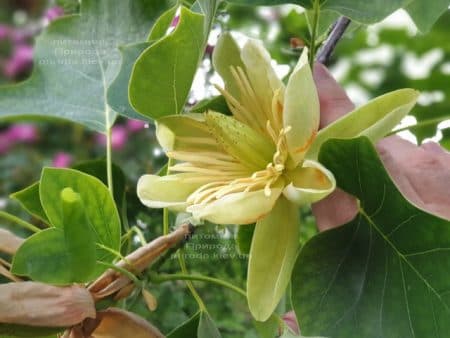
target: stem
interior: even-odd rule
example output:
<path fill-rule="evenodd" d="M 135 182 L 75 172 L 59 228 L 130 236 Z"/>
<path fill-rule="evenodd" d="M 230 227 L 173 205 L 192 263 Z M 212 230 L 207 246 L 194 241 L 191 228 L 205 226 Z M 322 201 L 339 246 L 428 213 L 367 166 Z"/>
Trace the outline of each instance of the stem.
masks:
<path fill-rule="evenodd" d="M 189 280 L 202 281 L 211 283 L 225 287 L 234 291 L 245 297 L 246 297 L 246 292 L 242 289 L 234 285 L 220 279 L 215 278 L 201 275 L 179 274 L 160 274 L 158 275 L 154 275 L 151 280 L 157 283 L 161 283 L 166 281 L 181 280 Z"/>
<path fill-rule="evenodd" d="M 201 311 L 207 312 L 206 306 L 195 289 L 195 288 L 190 280 L 186 280 L 186 284 L 197 303 Z M 178 258 L 181 269 L 183 275 L 189 276 L 188 270 L 187 270 L 185 261 L 184 256 L 184 251 L 181 247 L 178 252 Z"/>
<path fill-rule="evenodd" d="M 320 49 L 317 54 L 316 61 L 323 64 L 327 64 L 337 44 L 342 37 L 345 31 L 351 22 L 349 18 L 342 16 L 336 21 L 327 39 Z"/>
<path fill-rule="evenodd" d="M 169 232 L 169 212 L 168 208 L 164 208 L 163 211 L 163 235 L 167 235 Z M 166 174 L 165 174 L 166 176 L 170 174 L 171 159 L 169 158 L 167 163 Z"/>
<path fill-rule="evenodd" d="M 106 152 L 107 172 L 107 182 L 108 188 L 111 194 L 112 197 L 113 195 L 113 187 L 112 166 L 112 146 L 111 127 L 107 129 L 106 136 Z M 109 115 L 109 112 L 106 114 Z"/>
<path fill-rule="evenodd" d="M 314 0 L 313 9 L 313 17 L 312 28 L 310 46 L 310 50 L 309 61 L 311 69 L 313 69 L 314 61 L 315 57 L 316 43 L 318 26 L 319 22 L 320 10 L 320 5 L 318 0 Z"/>
<path fill-rule="evenodd" d="M 409 130 L 413 130 L 418 128 L 427 126 L 439 123 L 450 119 L 450 115 L 445 115 L 445 116 L 437 118 L 425 120 L 417 123 L 414 125 L 404 127 L 391 131 L 387 136 L 395 134 L 402 131 Z"/>
<path fill-rule="evenodd" d="M 35 233 L 36 233 L 42 230 L 32 224 L 21 219 L 15 216 L 4 211 L 0 211 L 0 218 L 2 218 L 18 225 L 25 229 L 26 229 Z"/>

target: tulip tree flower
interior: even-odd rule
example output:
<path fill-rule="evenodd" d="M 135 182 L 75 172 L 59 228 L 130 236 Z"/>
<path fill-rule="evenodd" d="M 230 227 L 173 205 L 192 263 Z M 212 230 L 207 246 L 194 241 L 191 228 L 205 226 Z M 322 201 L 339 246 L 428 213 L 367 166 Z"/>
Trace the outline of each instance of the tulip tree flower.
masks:
<path fill-rule="evenodd" d="M 137 189 L 140 200 L 150 208 L 170 208 L 177 211 L 186 211 L 192 214 L 194 220 L 204 220 L 219 224 L 256 224 L 251 246 L 248 271 L 247 290 L 249 308 L 256 320 L 265 321 L 272 313 L 285 291 L 299 248 L 299 206 L 315 202 L 325 197 L 335 189 L 336 183 L 332 173 L 315 160 L 321 144 L 331 137 L 353 137 L 365 134 L 375 140 L 394 127 L 413 105 L 417 94 L 411 90 L 377 102 L 374 116 L 365 116 L 356 127 L 354 120 L 366 114 L 367 107 L 363 107 L 319 133 L 320 110 L 318 96 L 308 62 L 306 48 L 285 85 L 277 76 L 271 65 L 270 56 L 259 41 L 249 40 L 241 50 L 229 34 L 224 34 L 216 46 L 213 57 L 214 66 L 225 82 L 225 89 L 218 88 L 225 99 L 233 115 L 227 116 L 210 110 L 204 113 L 167 116 L 156 121 L 158 140 L 171 161 L 169 169 L 171 174 L 166 176 L 145 175 L 140 178 Z"/>

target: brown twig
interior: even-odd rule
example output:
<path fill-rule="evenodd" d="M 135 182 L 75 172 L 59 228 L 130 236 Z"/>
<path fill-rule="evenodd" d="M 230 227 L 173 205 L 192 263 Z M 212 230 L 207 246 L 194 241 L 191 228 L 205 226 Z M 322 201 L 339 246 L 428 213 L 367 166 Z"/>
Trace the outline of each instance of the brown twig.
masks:
<path fill-rule="evenodd" d="M 137 249 L 122 260 L 115 264 L 118 268 L 127 270 L 135 274 L 139 274 L 157 259 L 160 255 L 192 235 L 193 230 L 192 225 L 187 223 L 180 226 L 175 230 L 167 235 L 159 237 L 147 244 Z M 131 283 L 131 279 L 117 270 L 109 269 L 87 288 L 91 293 L 96 301 L 111 295 L 117 292 Z"/>
<path fill-rule="evenodd" d="M 348 27 L 351 21 L 348 17 L 341 16 L 334 24 L 328 37 L 318 52 L 316 57 L 316 61 L 326 65 L 329 61 L 332 54 L 337 44 L 342 37 L 345 31 Z"/>

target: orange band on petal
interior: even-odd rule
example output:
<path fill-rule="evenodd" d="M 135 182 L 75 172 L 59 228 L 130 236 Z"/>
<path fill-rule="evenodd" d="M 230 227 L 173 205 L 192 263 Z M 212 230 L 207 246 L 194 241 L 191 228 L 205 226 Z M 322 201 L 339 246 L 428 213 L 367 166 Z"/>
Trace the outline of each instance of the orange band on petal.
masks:
<path fill-rule="evenodd" d="M 307 140 L 305 144 L 299 147 L 295 148 L 293 152 L 296 153 L 301 153 L 307 151 L 310 147 L 314 140 L 317 135 L 317 131 L 315 130 L 314 130 L 311 135 Z"/>

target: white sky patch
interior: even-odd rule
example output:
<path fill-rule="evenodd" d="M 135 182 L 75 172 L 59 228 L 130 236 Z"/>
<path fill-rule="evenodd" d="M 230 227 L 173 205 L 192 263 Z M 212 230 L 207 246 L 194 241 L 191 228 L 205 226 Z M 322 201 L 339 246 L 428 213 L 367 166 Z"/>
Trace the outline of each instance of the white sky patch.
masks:
<path fill-rule="evenodd" d="M 404 58 L 401 67 L 403 73 L 409 77 L 413 79 L 423 79 L 428 78 L 430 74 L 433 67 L 443 59 L 444 55 L 442 49 L 435 48 L 422 55 L 421 57 L 417 57 L 414 53 L 410 52 L 407 53 Z"/>
<path fill-rule="evenodd" d="M 275 41 L 280 31 L 280 27 L 278 23 L 276 22 L 274 22 L 270 24 L 269 29 L 267 35 L 267 40 L 271 42 Z"/>
<path fill-rule="evenodd" d="M 444 92 L 437 90 L 435 91 L 423 91 L 421 92 L 417 102 L 421 105 L 423 106 L 427 106 L 444 101 L 445 97 L 445 96 Z"/>
<path fill-rule="evenodd" d="M 337 61 L 335 65 L 330 68 L 330 72 L 331 72 L 333 76 L 338 82 L 343 80 L 347 75 L 351 67 L 351 63 L 349 59 L 347 58 L 342 58 Z"/>
<path fill-rule="evenodd" d="M 357 84 L 356 83 L 352 83 L 346 86 L 346 90 L 347 94 L 348 95 L 350 99 L 357 107 L 362 105 L 366 103 L 370 98 L 369 93 L 363 88 Z"/>
<path fill-rule="evenodd" d="M 414 36 L 418 31 L 413 21 L 405 10 L 401 9 L 396 11 L 390 15 L 382 21 L 376 24 L 368 26 L 368 32 L 374 32 L 378 35 L 379 31 L 385 28 L 405 28 L 410 36 Z"/>
<path fill-rule="evenodd" d="M 450 119 L 448 120 L 446 120 L 440 123 L 439 122 L 438 128 L 441 130 L 448 128 L 450 128 Z"/>
<path fill-rule="evenodd" d="M 361 65 L 365 65 L 380 64 L 384 66 L 392 63 L 394 55 L 394 51 L 392 47 L 388 45 L 384 44 L 379 47 L 371 49 L 364 49 L 357 52 L 354 57 L 356 62 Z"/>
<path fill-rule="evenodd" d="M 398 133 L 397 134 L 397 135 L 406 140 L 410 141 L 412 143 L 417 145 L 418 144 L 417 137 L 410 131 L 408 130 L 404 130 L 406 131 L 402 131 Z"/>
<path fill-rule="evenodd" d="M 361 81 L 365 83 L 367 85 L 374 87 L 379 86 L 385 77 L 385 72 L 381 69 L 365 69 L 367 70 L 363 70 L 360 74 L 360 77 Z"/>
<path fill-rule="evenodd" d="M 446 62 L 442 64 L 440 70 L 444 75 L 450 75 L 450 62 Z"/>

